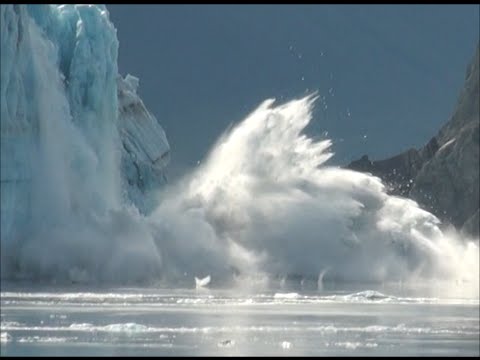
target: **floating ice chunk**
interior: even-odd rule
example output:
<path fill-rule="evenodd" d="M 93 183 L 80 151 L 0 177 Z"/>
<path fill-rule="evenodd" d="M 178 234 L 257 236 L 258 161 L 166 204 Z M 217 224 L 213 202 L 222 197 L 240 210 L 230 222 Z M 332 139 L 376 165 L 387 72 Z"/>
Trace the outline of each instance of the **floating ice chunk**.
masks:
<path fill-rule="evenodd" d="M 367 290 L 365 291 L 364 291 L 348 295 L 347 294 L 344 298 L 347 300 L 364 301 L 364 300 L 373 301 L 391 301 L 395 299 L 395 297 L 389 296 L 373 290 Z"/>
<path fill-rule="evenodd" d="M 376 343 L 368 343 L 354 342 L 350 342 L 346 341 L 348 342 L 336 342 L 331 345 L 333 345 L 337 347 L 342 347 L 346 349 L 354 350 L 358 348 L 374 348 L 378 346 L 378 344 Z"/>
<path fill-rule="evenodd" d="M 12 338 L 11 335 L 6 332 L 1 332 L 0 335 L 0 343 L 5 343 L 10 342 Z"/>
<path fill-rule="evenodd" d="M 235 345 L 235 341 L 233 340 L 228 339 L 223 341 L 222 341 L 217 344 L 218 347 L 227 348 L 233 347 Z"/>
<path fill-rule="evenodd" d="M 205 287 L 209 284 L 211 280 L 211 276 L 209 275 L 204 278 L 200 279 L 196 277 L 195 278 L 196 288 L 200 288 Z"/>
<path fill-rule="evenodd" d="M 124 332 L 131 333 L 144 332 L 148 332 L 151 328 L 148 327 L 140 324 L 132 323 L 125 323 L 123 324 L 113 324 L 103 327 L 104 330 L 108 332 Z"/>
<path fill-rule="evenodd" d="M 297 293 L 276 293 L 274 296 L 275 299 L 294 299 L 299 297 L 299 294 Z"/>

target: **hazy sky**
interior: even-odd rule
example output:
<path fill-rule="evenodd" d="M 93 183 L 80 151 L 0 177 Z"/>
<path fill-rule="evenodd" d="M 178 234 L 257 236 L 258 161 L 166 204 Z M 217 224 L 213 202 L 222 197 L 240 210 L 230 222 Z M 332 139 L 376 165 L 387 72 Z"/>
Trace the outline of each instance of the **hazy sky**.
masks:
<path fill-rule="evenodd" d="M 464 79 L 466 68 L 479 41 L 479 5 L 198 5 L 107 5 L 120 42 L 119 69 L 123 75 L 130 73 L 140 78 L 140 94 L 146 105 L 160 121 L 165 130 L 172 149 L 172 158 L 169 173 L 173 176 L 202 159 L 217 137 L 233 122 L 239 121 L 266 98 L 288 99 L 301 96 L 307 91 L 318 90 L 326 99 L 318 102 L 310 132 L 318 134 L 328 130 L 328 136 L 334 141 L 335 163 L 344 164 L 366 153 L 377 159 L 392 155 L 413 146 L 419 147 L 435 134 L 452 113 Z"/>

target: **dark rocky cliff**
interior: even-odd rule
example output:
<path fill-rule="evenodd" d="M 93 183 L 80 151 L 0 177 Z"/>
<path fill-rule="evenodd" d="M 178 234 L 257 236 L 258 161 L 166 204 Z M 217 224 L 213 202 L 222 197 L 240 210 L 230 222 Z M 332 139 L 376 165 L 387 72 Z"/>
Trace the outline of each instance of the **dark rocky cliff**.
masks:
<path fill-rule="evenodd" d="M 387 186 L 389 193 L 409 197 L 415 200 L 424 208 L 436 215 L 445 223 L 450 223 L 467 234 L 479 237 L 479 145 L 480 141 L 479 126 L 480 108 L 479 75 L 479 45 L 477 47 L 475 55 L 467 70 L 465 82 L 453 114 L 449 120 L 431 140 L 421 149 L 410 149 L 398 155 L 384 160 L 371 161 L 366 154 L 360 159 L 351 163 L 346 167 L 356 170 L 370 173 L 381 178 Z"/>

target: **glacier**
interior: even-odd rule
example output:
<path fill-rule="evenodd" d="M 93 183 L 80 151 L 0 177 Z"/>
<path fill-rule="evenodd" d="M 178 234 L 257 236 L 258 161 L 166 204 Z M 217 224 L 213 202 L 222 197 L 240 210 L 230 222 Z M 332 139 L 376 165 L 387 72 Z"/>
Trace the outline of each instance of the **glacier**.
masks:
<path fill-rule="evenodd" d="M 150 195 L 161 185 L 166 184 L 165 169 L 170 159 L 169 145 L 164 131 L 157 119 L 148 110 L 136 92 L 139 84 L 139 79 L 129 74 L 123 79 L 120 75 L 117 80 L 119 105 L 119 129 L 122 141 L 122 157 L 121 166 L 123 177 L 125 178 L 128 197 L 143 213 L 148 213 L 155 204 L 149 203 Z"/>
<path fill-rule="evenodd" d="M 1 278 L 61 282 L 136 284 L 141 282 L 177 285 L 186 282 L 195 285 L 195 279 L 209 278 L 212 288 L 221 284 L 265 284 L 294 275 L 303 281 L 313 276 L 320 289 L 324 281 L 377 282 L 425 282 L 437 287 L 440 280 L 449 282 L 478 297 L 479 239 L 463 239 L 454 231 L 441 231 L 437 218 L 410 200 L 388 195 L 380 179 L 370 175 L 327 165 L 333 154 L 330 140 L 314 140 L 302 132 L 311 121 L 316 95 L 310 95 L 277 105 L 274 99 L 265 100 L 249 115 L 222 135 L 203 162 L 175 183 L 167 184 L 165 174 L 171 149 L 161 125 L 138 96 L 139 79 L 131 75 L 119 76 L 117 64 L 119 42 L 105 6 L 89 5 L 1 5 Z"/>
<path fill-rule="evenodd" d="M 135 211 L 145 211 L 144 197 L 146 193 L 165 182 L 164 168 L 168 162 L 169 145 L 164 132 L 156 118 L 148 111 L 136 93 L 139 80 L 129 74 L 125 79 L 118 74 L 117 61 L 119 42 L 105 6 L 87 5 L 1 5 L 1 215 L 2 275 L 20 271 L 25 265 L 17 261 L 26 258 L 19 253 L 29 246 L 40 247 L 48 259 L 49 244 L 52 227 L 66 235 L 76 231 L 69 226 L 74 225 L 92 228 L 92 217 L 98 222 L 114 210 L 133 203 Z M 86 238 L 98 239 L 102 231 L 98 229 Z M 47 235 L 48 241 L 40 237 L 44 231 Z M 95 260 L 101 262 L 106 253 Z"/>

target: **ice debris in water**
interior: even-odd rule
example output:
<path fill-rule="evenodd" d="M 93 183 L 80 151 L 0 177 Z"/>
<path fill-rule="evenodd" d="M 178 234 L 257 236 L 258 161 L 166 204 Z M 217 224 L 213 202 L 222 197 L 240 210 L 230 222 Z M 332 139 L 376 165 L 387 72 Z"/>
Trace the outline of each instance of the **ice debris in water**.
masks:
<path fill-rule="evenodd" d="M 217 344 L 218 347 L 227 348 L 233 347 L 235 345 L 235 341 L 233 340 L 227 339 L 222 341 Z"/>
<path fill-rule="evenodd" d="M 209 284 L 211 280 L 211 276 L 209 275 L 204 278 L 199 278 L 195 277 L 196 288 L 200 288 L 205 287 Z"/>
<path fill-rule="evenodd" d="M 1 332 L 0 335 L 0 341 L 1 343 L 5 343 L 10 342 L 12 338 L 11 335 L 6 332 Z"/>

